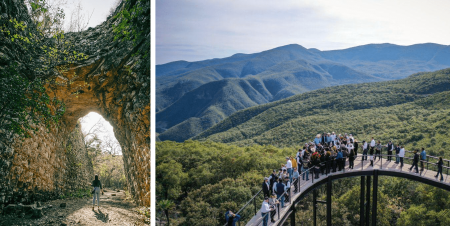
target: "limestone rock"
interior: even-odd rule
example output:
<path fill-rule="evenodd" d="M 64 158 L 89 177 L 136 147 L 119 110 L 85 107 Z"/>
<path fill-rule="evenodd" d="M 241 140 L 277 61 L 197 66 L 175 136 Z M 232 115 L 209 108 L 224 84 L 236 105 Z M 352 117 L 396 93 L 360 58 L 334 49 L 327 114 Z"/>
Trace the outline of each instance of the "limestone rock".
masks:
<path fill-rule="evenodd" d="M 85 31 L 65 34 L 67 40 L 75 44 L 72 51 L 88 54 L 88 58 L 75 64 L 70 65 L 65 76 L 72 78 L 76 76 L 71 85 L 47 84 L 46 91 L 50 97 L 62 100 L 66 106 L 66 111 L 58 125 L 48 128 L 42 125 L 34 125 L 40 130 L 36 133 L 30 132 L 31 138 L 21 139 L 14 135 L 0 132 L 0 192 L 8 195 L 0 195 L 0 204 L 8 204 L 20 202 L 27 204 L 36 201 L 45 201 L 58 198 L 65 193 L 88 187 L 93 175 L 92 165 L 87 160 L 87 152 L 76 120 L 92 111 L 99 113 L 113 126 L 115 136 L 121 145 L 124 161 L 124 166 L 128 189 L 138 204 L 149 206 L 150 198 L 150 73 L 149 62 L 139 62 L 142 53 L 148 53 L 145 43 L 150 42 L 150 35 L 141 43 L 135 44 L 131 41 L 114 40 L 112 25 L 118 22 L 113 16 L 100 25 Z M 0 11 L 7 17 L 15 18 L 31 26 L 32 24 L 23 1 L 0 0 Z M 0 54 L 5 59 L 12 59 L 25 67 L 29 62 L 23 57 L 24 53 L 20 54 L 3 40 L 0 44 Z M 126 8 L 130 10 L 131 4 L 144 4 L 144 8 L 149 10 L 150 1 L 127 1 L 120 5 L 116 12 Z M 149 16 L 141 21 L 149 20 Z"/>

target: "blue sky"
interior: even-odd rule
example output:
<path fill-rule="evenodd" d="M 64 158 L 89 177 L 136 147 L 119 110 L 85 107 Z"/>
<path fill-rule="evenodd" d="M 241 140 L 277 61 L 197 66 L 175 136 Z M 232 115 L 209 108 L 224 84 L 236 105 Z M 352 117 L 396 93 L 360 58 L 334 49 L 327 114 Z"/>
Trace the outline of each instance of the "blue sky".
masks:
<path fill-rule="evenodd" d="M 388 0 L 341 0 L 337 1 L 327 0 L 286 0 L 282 1 L 252 0 L 241 1 L 235 0 L 156 0 L 156 65 L 179 60 L 195 61 L 207 59 L 227 57 L 236 53 L 254 53 L 284 45 L 296 43 L 307 48 L 315 48 L 323 50 L 341 49 L 371 43 L 390 43 L 402 45 L 407 45 L 432 42 L 446 45 L 450 45 L 450 32 L 448 28 L 450 1 Z"/>

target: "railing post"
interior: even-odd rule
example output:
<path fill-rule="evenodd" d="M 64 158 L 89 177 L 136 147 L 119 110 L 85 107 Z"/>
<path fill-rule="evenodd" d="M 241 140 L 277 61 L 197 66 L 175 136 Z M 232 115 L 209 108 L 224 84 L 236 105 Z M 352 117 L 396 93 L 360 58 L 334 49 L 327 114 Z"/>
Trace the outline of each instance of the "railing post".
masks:
<path fill-rule="evenodd" d="M 364 155 L 363 156 L 362 154 L 361 165 L 361 172 L 363 169 Z"/>
<path fill-rule="evenodd" d="M 316 170 L 310 170 L 310 174 L 312 175 L 312 183 L 314 183 L 314 171 Z M 311 168 L 310 167 L 310 169 L 311 169 Z"/>
<path fill-rule="evenodd" d="M 378 170 L 374 170 L 373 183 L 373 198 L 372 203 L 373 201 L 372 214 L 372 225 L 375 226 L 376 226 L 377 214 L 377 200 L 378 182 Z"/>
<path fill-rule="evenodd" d="M 316 218 L 317 214 L 317 191 L 315 188 L 313 191 L 313 225 L 316 226 L 317 224 Z"/>
<path fill-rule="evenodd" d="M 327 186 L 327 199 L 326 203 L 327 213 L 327 226 L 331 226 L 332 224 L 331 206 L 332 205 L 331 201 L 333 200 L 331 199 L 332 193 L 332 184 L 331 177 L 328 177 Z"/>
<path fill-rule="evenodd" d="M 281 203 L 279 203 L 278 202 L 277 207 L 278 221 L 280 218 L 280 207 Z"/>
<path fill-rule="evenodd" d="M 382 169 L 382 159 L 383 159 L 381 154 L 380 153 L 381 164 L 380 169 Z"/>
<path fill-rule="evenodd" d="M 361 176 L 360 193 L 360 226 L 364 226 L 364 200 L 365 176 Z"/>
<path fill-rule="evenodd" d="M 289 204 L 292 204 L 292 185 L 289 189 Z"/>
<path fill-rule="evenodd" d="M 370 211 L 370 192 L 371 176 L 367 176 L 367 182 L 366 180 L 367 185 L 366 198 L 366 215 L 365 213 L 366 221 L 366 225 L 368 226 L 370 222 L 370 217 L 369 219 Z"/>
<path fill-rule="evenodd" d="M 257 210 L 256 205 L 256 197 L 253 199 L 254 209 L 255 214 L 254 215 L 258 214 L 257 213 L 256 208 Z"/>
<path fill-rule="evenodd" d="M 295 218 L 296 210 L 295 206 L 292 206 L 292 210 L 291 215 L 290 224 L 291 226 L 295 226 Z"/>

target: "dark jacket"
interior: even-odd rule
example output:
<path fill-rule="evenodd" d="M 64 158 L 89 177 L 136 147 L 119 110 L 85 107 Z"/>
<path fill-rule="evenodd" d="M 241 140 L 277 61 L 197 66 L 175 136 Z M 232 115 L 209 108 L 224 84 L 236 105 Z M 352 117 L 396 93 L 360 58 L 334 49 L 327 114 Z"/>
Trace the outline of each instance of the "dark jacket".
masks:
<path fill-rule="evenodd" d="M 269 184 L 264 181 L 262 184 L 262 189 L 264 194 L 268 194 L 269 192 L 269 188 L 270 184 L 268 185 Z"/>
<path fill-rule="evenodd" d="M 280 196 L 284 193 L 285 189 L 285 185 L 282 183 L 277 183 L 276 188 L 276 193 L 279 197 Z"/>
<path fill-rule="evenodd" d="M 414 163 L 416 163 L 417 164 L 419 160 L 419 154 L 415 153 L 414 156 L 414 160 L 413 158 Z"/>
<path fill-rule="evenodd" d="M 436 163 L 438 164 L 438 168 L 441 169 L 442 169 L 443 165 L 443 160 L 440 160 Z"/>
<path fill-rule="evenodd" d="M 101 180 L 96 180 L 98 181 L 94 180 L 92 183 L 92 186 L 95 187 L 100 187 L 100 189 L 102 189 L 102 185 L 100 181 Z"/>

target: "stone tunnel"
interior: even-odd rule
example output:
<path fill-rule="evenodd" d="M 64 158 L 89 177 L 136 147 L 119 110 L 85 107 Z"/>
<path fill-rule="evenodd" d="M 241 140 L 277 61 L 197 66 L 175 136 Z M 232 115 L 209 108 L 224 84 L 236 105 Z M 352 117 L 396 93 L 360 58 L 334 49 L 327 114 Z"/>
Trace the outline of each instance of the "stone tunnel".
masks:
<path fill-rule="evenodd" d="M 140 44 L 130 41 L 114 40 L 113 24 L 120 22 L 113 17 L 109 17 L 106 21 L 96 27 L 80 32 L 66 34 L 66 39 L 74 44 L 73 50 L 88 55 L 88 58 L 68 66 L 68 70 L 61 76 L 51 75 L 54 80 L 64 82 L 47 84 L 46 89 L 50 97 L 55 97 L 65 102 L 66 110 L 59 124 L 48 129 L 41 125 L 35 125 L 41 129 L 29 138 L 20 138 L 4 131 L 0 141 L 0 205 L 17 202 L 28 202 L 46 197 L 56 197 L 63 192 L 83 187 L 92 180 L 92 166 L 87 163 L 74 170 L 69 159 L 76 159 L 81 162 L 85 161 L 87 153 L 83 148 L 78 126 L 77 120 L 90 112 L 98 113 L 113 126 L 115 136 L 122 148 L 125 172 L 129 191 L 139 205 L 150 206 L 150 73 L 149 62 L 140 62 L 142 53 L 149 52 L 150 32 Z M 24 3 L 17 0 L 0 0 L 0 12 L 3 17 L 10 16 L 31 23 Z M 4 60 L 22 62 L 21 57 L 5 43 L 0 43 L 0 55 L 4 56 Z M 150 8 L 150 2 L 143 2 L 130 1 L 134 4 L 144 4 L 144 8 Z M 116 13 L 131 5 L 123 3 L 116 8 Z M 142 20 L 149 21 L 149 12 L 147 17 Z M 74 186 L 73 180 L 78 181 Z"/>

